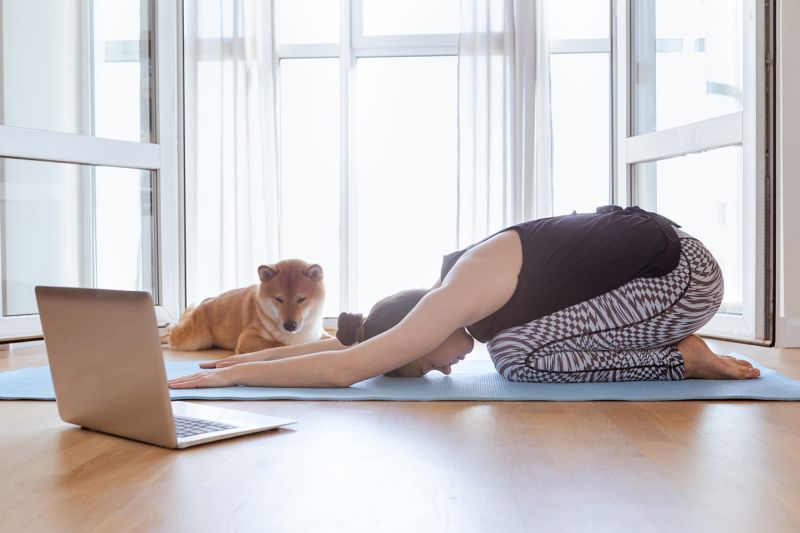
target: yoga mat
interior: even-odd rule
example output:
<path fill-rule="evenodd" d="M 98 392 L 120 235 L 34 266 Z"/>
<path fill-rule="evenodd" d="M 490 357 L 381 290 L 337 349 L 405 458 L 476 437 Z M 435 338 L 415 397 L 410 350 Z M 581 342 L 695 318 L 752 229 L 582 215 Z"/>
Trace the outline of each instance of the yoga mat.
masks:
<path fill-rule="evenodd" d="M 172 400 L 319 400 L 468 401 L 582 401 L 605 400 L 641 401 L 704 400 L 746 399 L 800 401 L 800 381 L 793 380 L 742 355 L 734 354 L 737 358 L 746 359 L 761 370 L 761 377 L 749 380 L 703 380 L 560 384 L 520 383 L 507 381 L 495 372 L 492 362 L 485 360 L 465 361 L 453 367 L 453 373 L 447 377 L 435 371 L 422 378 L 392 378 L 382 376 L 363 381 L 348 388 L 288 388 L 242 387 L 170 390 Z M 48 366 L 0 372 L 0 400 L 55 400 Z M 167 373 L 170 379 L 198 371 L 198 361 L 166 362 Z"/>

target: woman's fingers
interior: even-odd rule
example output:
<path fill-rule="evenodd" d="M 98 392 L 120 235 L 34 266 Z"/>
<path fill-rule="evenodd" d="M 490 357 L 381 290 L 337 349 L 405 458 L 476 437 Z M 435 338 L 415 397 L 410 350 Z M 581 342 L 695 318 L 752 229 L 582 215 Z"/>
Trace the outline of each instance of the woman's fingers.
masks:
<path fill-rule="evenodd" d="M 242 363 L 250 361 L 250 359 L 244 355 L 236 355 L 217 361 L 216 368 L 221 368 L 231 366 Z"/>
<path fill-rule="evenodd" d="M 183 380 L 179 381 L 172 381 L 168 383 L 169 388 L 175 389 L 180 388 L 194 388 L 198 387 L 198 382 L 194 380 Z"/>
<path fill-rule="evenodd" d="M 247 360 L 241 356 L 243 355 L 233 355 L 218 360 L 210 361 L 206 361 L 199 364 L 200 368 L 212 369 L 217 368 L 224 366 L 228 366 L 241 363 Z"/>
<path fill-rule="evenodd" d="M 168 381 L 169 385 L 171 386 L 175 384 L 180 384 L 198 380 L 200 375 L 196 374 L 191 375 L 185 376 L 178 378 L 173 379 Z"/>
<path fill-rule="evenodd" d="M 249 353 L 239 354 L 217 361 L 216 368 L 222 368 L 248 362 L 253 362 L 268 359 L 262 355 L 256 352 L 251 352 Z"/>
<path fill-rule="evenodd" d="M 194 388 L 217 387 L 224 387 L 234 385 L 229 376 L 230 372 L 224 372 L 217 370 L 209 370 L 173 379 L 168 381 L 169 388 Z"/>
<path fill-rule="evenodd" d="M 169 383 L 169 387 L 173 389 L 198 388 L 206 388 L 196 381 L 184 381 L 186 382 Z"/>
<path fill-rule="evenodd" d="M 236 354 L 214 361 L 206 361 L 199 364 L 200 368 L 209 369 L 220 368 L 224 368 L 235 365 L 248 362 L 253 362 L 265 360 L 268 360 L 272 357 L 268 354 L 271 350 L 264 350 L 257 352 L 252 352 Z"/>

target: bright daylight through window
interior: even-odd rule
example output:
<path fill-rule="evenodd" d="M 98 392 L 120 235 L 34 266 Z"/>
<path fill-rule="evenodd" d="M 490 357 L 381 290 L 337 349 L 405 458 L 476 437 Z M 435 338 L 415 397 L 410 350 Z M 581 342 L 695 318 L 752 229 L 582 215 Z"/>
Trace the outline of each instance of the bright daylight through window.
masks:
<path fill-rule="evenodd" d="M 57 131 L 74 137 L 37 138 L 25 159 L 0 158 L 0 191 L 2 195 L 2 314 L 6 316 L 35 315 L 34 285 L 58 285 L 156 291 L 151 171 L 122 166 L 110 153 L 147 152 L 147 147 L 130 144 L 155 142 L 151 129 L 151 63 L 147 45 L 140 46 L 149 29 L 150 5 L 146 0 L 75 2 L 2 0 L 1 48 L 6 52 L 1 61 L 0 115 L 3 126 L 15 127 L 14 139 Z M 104 165 L 57 161 L 36 150 L 46 150 L 70 141 L 68 157 L 86 160 L 103 156 L 108 162 Z M 118 151 L 107 148 L 121 144 L 105 143 L 106 150 L 94 150 L 94 137 L 130 142 Z"/>
<path fill-rule="evenodd" d="M 342 28 L 336 2 L 283 0 L 277 3 L 276 18 L 280 64 L 281 255 L 313 258 L 326 266 L 328 290 L 326 315 L 335 316 L 343 305 L 365 311 L 379 298 L 404 288 L 428 286 L 434 282 L 443 254 L 455 249 L 457 214 L 457 34 L 459 30 L 459 0 L 400 2 L 385 0 L 352 1 L 351 45 L 346 56 L 335 52 Z M 554 214 L 591 210 L 610 201 L 610 55 L 609 2 L 605 0 L 559 2 L 551 9 L 554 151 Z M 350 268 L 350 274 L 342 276 L 340 265 Z"/>
<path fill-rule="evenodd" d="M 195 0 L 186 3 L 187 177 L 187 293 L 189 303 L 254 281 L 254 266 L 268 257 L 300 257 L 324 266 L 327 289 L 325 316 L 335 316 L 341 311 L 367 311 L 380 298 L 402 289 L 432 285 L 444 254 L 456 249 L 465 234 L 476 240 L 514 216 L 505 192 L 518 190 L 494 178 L 474 191 L 468 173 L 490 176 L 488 169 L 509 164 L 495 150 L 491 158 L 465 156 L 464 136 L 472 122 L 459 111 L 459 98 L 467 102 L 466 68 L 459 71 L 461 1 L 333 0 L 276 0 L 268 16 L 227 9 L 217 0 Z M 746 68 L 753 69 L 755 20 L 744 23 L 743 14 L 750 0 L 708 0 L 641 0 L 617 13 L 614 25 L 610 0 L 562 0 L 548 3 L 545 29 L 549 44 L 550 121 L 552 128 L 552 205 L 540 211 L 555 215 L 590 211 L 609 203 L 639 205 L 672 218 L 709 245 L 722 266 L 727 284 L 721 315 L 739 316 L 742 327 L 712 325 L 716 331 L 755 338 L 755 315 L 765 312 L 758 295 L 759 263 L 752 260 L 764 248 L 753 232 L 752 203 L 757 203 L 754 128 L 759 93 L 742 82 Z M 479 104 L 504 110 L 502 73 L 495 72 L 472 88 Z M 490 32 L 500 32 L 503 18 L 491 21 Z M 630 49 L 612 45 L 615 39 L 630 40 Z M 479 231 L 464 226 L 479 220 Z M 688 189 L 697 192 L 690 199 L 681 193 Z M 254 223 L 258 208 L 266 213 Z"/>
<path fill-rule="evenodd" d="M 757 148 L 746 140 L 756 116 L 749 113 L 757 106 L 755 94 L 746 95 L 743 80 L 748 39 L 744 19 L 745 7 L 742 1 L 714 0 L 686 0 L 681 2 L 652 0 L 634 3 L 633 20 L 633 144 L 628 146 L 633 170 L 635 199 L 642 207 L 659 212 L 681 223 L 687 231 L 705 243 L 721 265 L 725 281 L 725 294 L 720 314 L 744 317 L 751 332 L 745 336 L 757 337 L 755 321 L 746 317 L 754 308 L 755 279 L 754 258 L 757 253 L 746 233 L 757 224 L 745 218 L 746 203 L 756 203 L 756 189 L 748 187 L 761 173 L 754 164 L 748 171 L 748 162 Z M 672 139 L 698 139 L 701 143 L 686 149 L 676 148 Z M 649 146 L 653 148 L 646 155 L 638 155 Z"/>

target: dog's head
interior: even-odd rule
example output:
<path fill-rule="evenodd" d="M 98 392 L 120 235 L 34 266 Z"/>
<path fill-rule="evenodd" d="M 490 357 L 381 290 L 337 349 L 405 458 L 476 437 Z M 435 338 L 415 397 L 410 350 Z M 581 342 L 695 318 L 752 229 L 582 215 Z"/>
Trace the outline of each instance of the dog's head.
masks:
<path fill-rule="evenodd" d="M 322 267 L 317 264 L 311 264 L 298 259 L 281 260 L 273 265 L 261 265 L 258 269 L 258 274 L 261 281 L 259 289 L 259 302 L 266 314 L 275 321 L 284 333 L 293 334 L 300 332 L 307 322 L 312 322 L 321 314 L 325 296 Z"/>

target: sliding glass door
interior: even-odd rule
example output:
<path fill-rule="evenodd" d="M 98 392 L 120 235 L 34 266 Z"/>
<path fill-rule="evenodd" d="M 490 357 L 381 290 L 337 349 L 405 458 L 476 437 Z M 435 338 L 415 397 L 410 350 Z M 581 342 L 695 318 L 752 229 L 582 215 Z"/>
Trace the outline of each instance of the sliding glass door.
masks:
<path fill-rule="evenodd" d="M 660 213 L 682 224 L 687 232 L 703 241 L 721 265 L 725 282 L 725 297 L 719 313 L 702 331 L 710 335 L 767 343 L 772 339 L 772 283 L 770 276 L 772 259 L 772 171 L 769 157 L 771 137 L 770 91 L 771 17 L 763 2 L 754 0 L 636 0 L 621 4 L 628 25 L 619 34 L 630 47 L 620 47 L 627 85 L 620 79 L 620 92 L 627 97 L 627 115 L 620 126 L 627 128 L 619 155 L 619 174 L 627 183 L 625 189 L 629 202 Z"/>
<path fill-rule="evenodd" d="M 0 342 L 33 338 L 41 334 L 33 288 L 39 284 L 151 291 L 163 320 L 178 312 L 179 272 L 177 168 L 176 51 L 177 10 L 145 0 L 0 0 L 0 268 Z"/>

